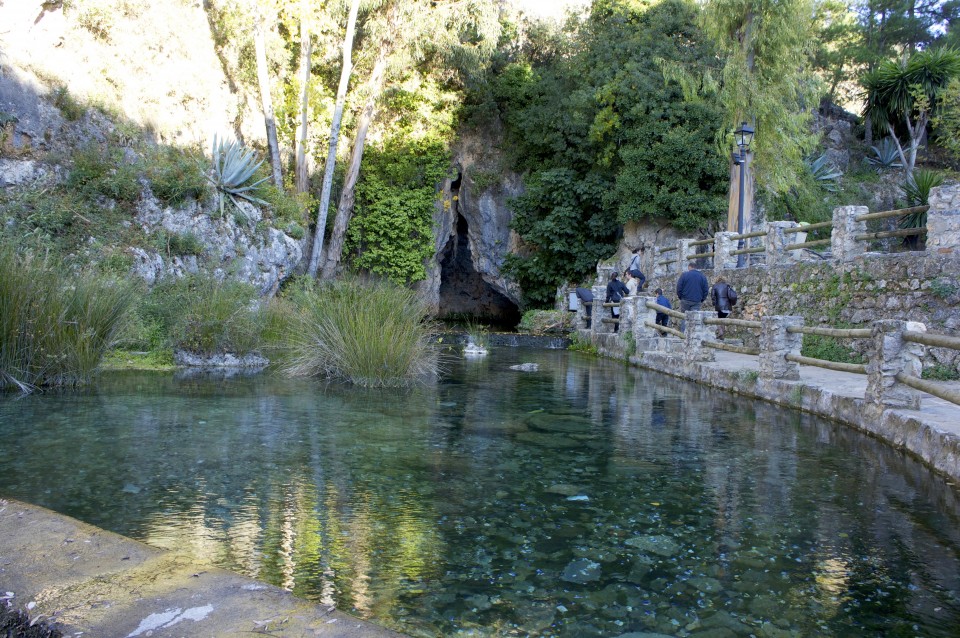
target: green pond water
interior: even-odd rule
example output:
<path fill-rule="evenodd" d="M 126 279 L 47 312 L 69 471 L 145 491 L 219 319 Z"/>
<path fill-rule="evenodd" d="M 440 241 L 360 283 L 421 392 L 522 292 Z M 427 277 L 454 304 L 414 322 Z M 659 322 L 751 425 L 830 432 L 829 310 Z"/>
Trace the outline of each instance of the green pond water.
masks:
<path fill-rule="evenodd" d="M 960 636 L 960 490 L 915 461 L 844 426 L 606 361 L 563 351 L 497 348 L 486 359 L 453 361 L 440 381 L 408 391 L 371 391 L 335 384 L 261 376 L 238 378 L 129 373 L 105 375 L 85 391 L 0 397 L 0 496 L 23 499 L 162 548 L 181 550 L 415 636 L 632 636 L 646 632 L 672 636 Z M 513 371 L 511 364 L 538 362 L 537 372 Z"/>

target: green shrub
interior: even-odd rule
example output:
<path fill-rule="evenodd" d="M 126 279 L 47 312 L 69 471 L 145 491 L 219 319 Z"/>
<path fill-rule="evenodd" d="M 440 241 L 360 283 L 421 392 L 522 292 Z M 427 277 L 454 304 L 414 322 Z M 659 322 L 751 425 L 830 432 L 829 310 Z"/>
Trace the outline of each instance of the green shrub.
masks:
<path fill-rule="evenodd" d="M 407 385 L 428 375 L 435 375 L 439 367 L 439 354 L 430 338 L 434 327 L 426 321 L 426 308 L 411 290 L 386 282 L 365 283 L 352 278 L 314 285 L 310 280 L 291 287 L 279 304 L 288 304 L 286 312 L 276 311 L 283 319 L 274 319 L 275 325 L 287 324 L 282 330 L 283 334 L 274 345 L 281 371 L 291 376 L 318 376 L 341 379 L 363 386 L 378 387 Z"/>
<path fill-rule="evenodd" d="M 957 368 L 942 364 L 938 364 L 929 368 L 924 368 L 921 375 L 923 379 L 946 381 L 953 381 L 960 380 L 960 372 L 958 372 Z"/>
<path fill-rule="evenodd" d="M 257 197 L 269 207 L 271 216 L 274 221 L 275 227 L 280 228 L 303 224 L 307 221 L 305 216 L 306 212 L 316 206 L 316 200 L 308 193 L 292 193 L 276 186 L 269 180 L 260 184 L 255 191 Z M 269 176 L 267 168 L 262 167 L 256 176 L 257 179 Z"/>
<path fill-rule="evenodd" d="M 520 323 L 518 327 L 520 331 L 535 334 L 541 334 L 553 332 L 567 332 L 573 328 L 573 322 L 575 318 L 575 314 L 568 311 L 548 310 L 529 310 L 523 313 Z"/>
<path fill-rule="evenodd" d="M 204 355 L 228 353 L 243 355 L 259 350 L 261 343 L 261 319 L 263 311 L 258 302 L 255 287 L 236 281 L 219 282 L 211 276 L 197 276 L 186 277 L 172 285 L 173 296 L 160 303 L 175 304 L 172 309 L 176 316 L 168 323 L 172 348 Z"/>
<path fill-rule="evenodd" d="M 168 256 L 181 255 L 200 255 L 205 251 L 205 246 L 198 236 L 192 232 L 176 233 L 170 232 L 163 229 L 159 229 L 150 236 L 150 245 L 160 252 L 164 253 Z"/>
<path fill-rule="evenodd" d="M 118 282 L 94 277 L 67 278 L 63 267 L 53 262 L 43 262 L 34 257 L 18 254 L 10 247 L 0 246 L 0 387 L 16 387 L 25 392 L 39 386 L 77 385 L 89 379 L 121 330 L 131 299 L 128 287 Z"/>
<path fill-rule="evenodd" d="M 572 337 L 571 342 L 568 348 L 570 350 L 587 354 L 597 355 L 599 350 L 588 340 L 583 339 L 577 332 Z"/>
<path fill-rule="evenodd" d="M 86 112 L 86 108 L 76 100 L 65 86 L 61 85 L 53 89 L 52 94 L 52 99 L 53 103 L 61 112 L 65 119 L 69 121 L 76 121 L 82 118 Z"/>
<path fill-rule="evenodd" d="M 76 151 L 73 157 L 73 166 L 67 178 L 67 186 L 78 191 L 86 197 L 91 199 L 102 196 L 121 202 L 132 203 L 140 197 L 140 185 L 138 181 L 136 167 L 124 161 L 122 150 L 102 147 L 96 144 L 90 144 Z"/>
<path fill-rule="evenodd" d="M 146 161 L 145 174 L 150 183 L 152 192 L 159 200 L 168 205 L 176 205 L 189 199 L 204 200 L 209 193 L 209 185 L 201 167 L 202 154 L 196 151 L 161 145 L 149 153 Z"/>
<path fill-rule="evenodd" d="M 801 353 L 804 356 L 842 363 L 853 363 L 857 364 L 864 363 L 862 355 L 852 352 L 848 346 L 843 340 L 834 337 L 804 334 Z"/>

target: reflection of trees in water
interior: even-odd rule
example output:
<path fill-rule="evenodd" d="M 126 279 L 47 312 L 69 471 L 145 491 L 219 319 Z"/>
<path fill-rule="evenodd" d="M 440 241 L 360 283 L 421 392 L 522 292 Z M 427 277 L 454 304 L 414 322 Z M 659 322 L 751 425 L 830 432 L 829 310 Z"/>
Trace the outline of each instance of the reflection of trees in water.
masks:
<path fill-rule="evenodd" d="M 670 378 L 563 352 L 522 352 L 455 364 L 449 377 L 405 393 L 262 379 L 209 382 L 130 376 L 118 380 L 119 395 L 60 395 L 0 404 L 0 423 L 23 410 L 36 414 L 4 439 L 12 444 L 0 454 L 0 490 L 165 547 L 184 549 L 318 600 L 379 618 L 429 614 L 437 610 L 470 616 L 467 594 L 507 598 L 534 586 L 539 598 L 526 602 L 554 608 L 561 593 L 545 590 L 547 578 L 557 578 L 578 547 L 618 555 L 603 573 L 648 593 L 654 578 L 682 584 L 684 570 L 708 572 L 723 585 L 716 604 L 749 615 L 751 596 L 722 597 L 751 585 L 774 593 L 783 605 L 808 612 L 790 621 L 810 631 L 842 633 L 857 623 L 876 622 L 873 631 L 889 630 L 888 619 L 958 614 L 948 592 L 960 589 L 960 505 L 957 492 L 918 463 L 883 444 L 833 423 Z M 674 568 L 655 564 L 646 576 L 634 574 L 624 541 L 638 534 L 671 534 L 684 549 Z M 500 603 L 472 618 L 478 623 L 522 622 L 521 607 Z M 511 372 L 509 363 L 538 361 L 539 373 Z M 39 452 L 69 463 L 38 464 Z M 569 495 L 589 496 L 589 501 L 567 501 Z"/>

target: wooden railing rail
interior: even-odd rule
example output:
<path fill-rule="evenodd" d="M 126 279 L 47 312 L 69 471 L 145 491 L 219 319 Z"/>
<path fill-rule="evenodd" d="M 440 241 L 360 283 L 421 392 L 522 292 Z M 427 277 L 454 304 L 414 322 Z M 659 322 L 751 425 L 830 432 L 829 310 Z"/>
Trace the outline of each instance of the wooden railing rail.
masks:
<path fill-rule="evenodd" d="M 756 348 L 751 348 L 743 346 L 738 346 L 718 341 L 705 340 L 701 343 L 707 347 L 742 354 L 758 356 L 760 354 L 760 350 Z"/>
<path fill-rule="evenodd" d="M 910 228 L 891 231 L 883 231 L 871 233 L 856 235 L 855 239 L 859 241 L 863 241 L 896 237 L 903 237 L 921 234 L 926 234 L 927 230 L 924 226 L 923 228 Z"/>
<path fill-rule="evenodd" d="M 832 240 L 830 239 L 823 239 L 819 240 L 816 240 L 799 243 L 789 244 L 785 246 L 784 250 L 795 250 L 805 248 L 811 248 L 821 246 L 827 246 L 831 244 Z"/>
<path fill-rule="evenodd" d="M 708 325 L 735 326 L 756 329 L 760 329 L 762 326 L 761 322 L 738 319 L 726 318 L 707 318 L 703 322 Z"/>
<path fill-rule="evenodd" d="M 903 340 L 928 346 L 946 348 L 960 350 L 960 337 L 956 337 L 944 335 L 906 330 L 902 334 Z"/>
<path fill-rule="evenodd" d="M 784 356 L 786 360 L 798 363 L 802 365 L 809 365 L 837 371 L 858 373 L 859 374 L 866 374 L 866 366 L 862 364 L 843 363 L 791 354 L 788 354 Z"/>
<path fill-rule="evenodd" d="M 786 234 L 805 232 L 825 228 L 833 228 L 833 220 L 817 223 L 798 226 L 797 227 L 784 229 L 782 233 Z"/>
<path fill-rule="evenodd" d="M 899 382 L 912 388 L 932 395 L 956 404 L 960 404 L 960 392 L 954 389 L 937 382 L 923 379 L 900 373 L 894 377 Z"/>
<path fill-rule="evenodd" d="M 645 321 L 644 324 L 646 326 L 658 330 L 658 331 L 676 336 L 682 339 L 684 335 L 681 331 L 647 321 Z"/>
<path fill-rule="evenodd" d="M 929 209 L 929 205 L 921 205 L 923 206 L 918 206 L 901 209 L 891 210 L 873 213 L 856 216 L 855 221 L 859 222 L 877 219 L 881 219 L 893 217 L 898 217 L 914 213 L 918 213 L 927 212 Z"/>
<path fill-rule="evenodd" d="M 646 308 L 657 310 L 656 311 L 678 319 L 685 319 L 685 313 L 657 304 L 654 302 L 646 302 Z"/>
<path fill-rule="evenodd" d="M 687 244 L 690 246 L 694 246 L 709 245 L 714 243 L 715 239 L 711 237 L 706 239 L 694 241 Z"/>
<path fill-rule="evenodd" d="M 786 329 L 788 333 L 799 334 L 805 334 L 843 338 L 871 338 L 873 333 L 871 329 L 840 329 L 824 327 L 806 326 L 791 326 Z"/>
<path fill-rule="evenodd" d="M 748 239 L 758 237 L 764 237 L 768 234 L 766 231 L 757 231 L 753 232 L 730 236 L 729 239 L 737 241 L 743 239 Z"/>
<path fill-rule="evenodd" d="M 762 253 L 766 251 L 765 247 L 757 247 L 737 250 L 735 251 L 731 251 L 730 254 L 731 255 L 749 254 Z"/>

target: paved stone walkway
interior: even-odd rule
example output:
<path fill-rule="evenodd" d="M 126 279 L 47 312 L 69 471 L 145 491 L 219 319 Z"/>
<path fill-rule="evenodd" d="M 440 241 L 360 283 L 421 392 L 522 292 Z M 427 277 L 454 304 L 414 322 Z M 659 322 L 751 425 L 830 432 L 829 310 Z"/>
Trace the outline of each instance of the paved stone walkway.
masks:
<path fill-rule="evenodd" d="M 0 501 L 0 598 L 11 599 L 16 608 L 29 609 L 30 616 L 53 623 L 67 636 L 93 638 L 181 638 L 211 638 L 262 635 L 292 637 L 347 638 L 387 638 L 401 635 L 335 610 L 296 598 L 288 591 L 217 568 L 197 563 L 194 558 L 154 548 L 38 507 L 15 501 Z"/>

